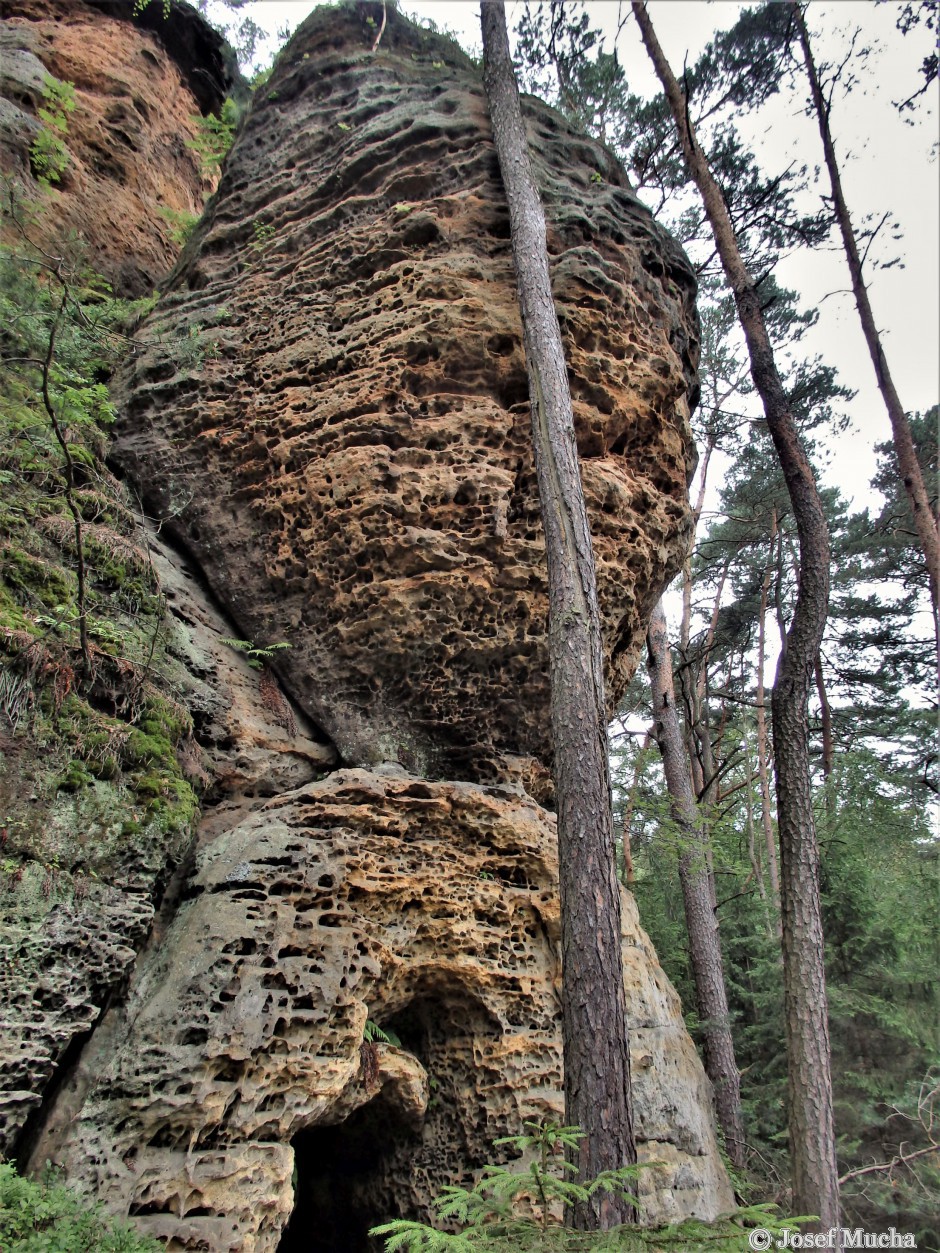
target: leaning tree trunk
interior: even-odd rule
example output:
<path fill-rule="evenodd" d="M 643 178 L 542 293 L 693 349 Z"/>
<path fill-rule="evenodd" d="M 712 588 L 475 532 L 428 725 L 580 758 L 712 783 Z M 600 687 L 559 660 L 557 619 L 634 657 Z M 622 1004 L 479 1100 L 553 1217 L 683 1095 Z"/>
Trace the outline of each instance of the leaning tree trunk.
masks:
<path fill-rule="evenodd" d="M 800 569 L 796 604 L 771 695 L 780 847 L 785 1015 L 790 1096 L 790 1139 L 793 1175 L 793 1203 L 798 1212 L 818 1214 L 823 1229 L 839 1226 L 838 1176 L 833 1119 L 829 1037 L 819 882 L 819 853 L 813 813 L 808 730 L 808 700 L 827 615 L 829 583 L 829 543 L 827 523 L 813 473 L 801 443 L 774 357 L 755 282 L 744 263 L 725 201 L 692 128 L 685 97 L 668 64 L 642 1 L 633 0 L 632 8 L 672 112 L 688 169 L 699 190 L 747 343 L 752 376 L 785 479 L 799 533 Z"/>
<path fill-rule="evenodd" d="M 529 379 L 534 452 L 546 546 L 549 602 L 548 629 L 555 787 L 557 801 L 562 939 L 562 1010 L 566 1119 L 586 1133 L 577 1161 L 580 1180 L 636 1162 L 621 948 L 620 911 L 610 790 L 600 623 L 591 540 L 581 481 L 564 352 L 550 283 L 543 211 L 533 178 L 501 0 L 482 3 L 484 79 L 501 173 L 510 212 L 511 235 Z M 573 1223 L 583 1229 L 604 1229 L 635 1218 L 634 1208 L 622 1198 L 602 1193 L 574 1209 Z"/>
<path fill-rule="evenodd" d="M 863 263 L 859 254 L 856 236 L 844 195 L 829 122 L 830 107 L 821 88 L 813 56 L 808 32 L 800 4 L 791 0 L 791 9 L 802 49 L 816 117 L 822 141 L 831 188 L 833 209 L 841 232 L 857 309 L 880 391 L 888 413 L 899 471 L 912 510 L 917 536 L 926 561 L 933 613 L 936 644 L 940 654 L 940 522 L 931 508 L 908 419 L 896 389 L 883 349 L 863 275 Z"/>
<path fill-rule="evenodd" d="M 676 702 L 665 615 L 660 603 L 654 612 L 647 635 L 648 659 L 656 737 L 661 754 L 672 811 L 680 842 L 679 874 L 683 897 L 698 1016 L 703 1040 L 705 1069 L 714 1087 L 716 1110 L 730 1160 L 738 1168 L 744 1167 L 744 1138 L 739 1076 L 730 1025 L 722 956 L 708 861 L 708 833 L 696 801 Z"/>

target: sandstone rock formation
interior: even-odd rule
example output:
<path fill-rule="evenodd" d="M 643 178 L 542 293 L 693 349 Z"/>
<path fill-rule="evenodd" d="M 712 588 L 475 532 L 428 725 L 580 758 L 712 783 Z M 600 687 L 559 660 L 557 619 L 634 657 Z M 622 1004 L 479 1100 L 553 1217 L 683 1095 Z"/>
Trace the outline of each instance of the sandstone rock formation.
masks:
<path fill-rule="evenodd" d="M 158 821 L 136 822 L 133 837 L 128 836 L 128 822 L 142 815 L 118 786 L 104 779 L 78 792 L 60 792 L 49 806 L 45 801 L 44 762 L 23 741 L 0 732 L 0 801 L 5 831 L 14 834 L 5 851 L 24 843 L 42 847 L 42 862 L 65 872 L 78 865 L 71 893 L 51 892 L 47 871 L 34 861 L 9 897 L 0 897 L 4 960 L 0 964 L 0 1031 L 5 1047 L 0 1053 L 0 1145 L 8 1153 L 41 1101 L 47 1084 L 81 1043 L 131 973 L 138 951 L 156 924 L 156 910 L 169 886 L 169 906 L 179 890 L 191 836 L 188 829 L 169 830 Z M 300 711 L 250 667 L 244 655 L 222 642 L 232 629 L 204 595 L 176 553 L 151 536 L 152 555 L 171 613 L 162 672 L 164 685 L 184 699 L 198 729 L 191 770 L 200 776 L 207 804 L 203 828 L 234 822 L 259 797 L 270 796 L 318 776 L 336 765 L 335 750 L 313 731 Z M 167 884 L 174 869 L 179 882 Z"/>
<path fill-rule="evenodd" d="M 53 901 L 24 933 L 4 1023 L 10 1045 L 0 1062 L 0 1112 L 25 1153 L 36 1168 L 51 1158 L 92 1195 L 180 1250 L 360 1249 L 366 1225 L 400 1212 L 422 1218 L 441 1183 L 466 1178 L 493 1156 L 492 1139 L 561 1109 L 557 884 L 551 800 L 541 532 L 529 444 L 526 382 L 502 195 L 477 71 L 455 47 L 392 14 L 377 54 L 370 53 L 379 5 L 314 13 L 293 39 L 241 129 L 219 189 L 114 391 L 122 407 L 117 457 L 180 552 L 144 535 L 172 617 L 163 679 L 193 716 L 190 769 L 204 793 L 203 815 L 191 854 L 144 831 L 115 851 L 122 798 L 106 784 L 54 803 L 64 809 L 107 796 L 109 819 L 87 827 L 103 873 L 86 900 Z M 528 115 L 548 217 L 555 289 L 565 331 L 598 567 L 612 703 L 630 675 L 649 609 L 685 547 L 697 344 L 693 280 L 683 255 L 640 206 L 611 157 L 533 101 Z M 715 1215 L 733 1202 L 712 1129 L 709 1090 L 672 991 L 625 896 L 624 949 L 641 1156 L 647 1220 Z M 155 223 L 134 240 L 88 239 L 117 274 L 127 244 L 129 290 L 166 256 Z M 176 51 L 186 87 L 161 63 L 163 101 L 150 117 L 154 134 L 183 125 L 199 57 Z M 48 42 L 17 36 L 57 74 L 86 3 L 72 4 Z M 118 14 L 124 0 L 94 0 L 126 61 L 152 46 Z M 234 635 L 259 646 L 290 644 L 271 658 L 289 696 L 223 640 Z M 108 195 L 107 174 L 83 163 L 74 206 Z M 402 1039 L 363 1053 L 363 1029 L 370 1018 Z M 20 18 L 50 12 L 65 0 L 0 1 Z M 15 784 L 0 774 L 14 805 L 30 804 L 21 783 Z"/>
<path fill-rule="evenodd" d="M 373 57 L 367 8 L 315 12 L 295 35 L 249 116 L 196 239 L 150 326 L 154 342 L 121 378 L 122 420 L 116 456 L 145 488 L 150 506 L 200 560 L 215 591 L 254 641 L 290 641 L 292 650 L 282 678 L 351 765 L 393 760 L 430 777 L 495 778 L 550 761 L 542 535 L 530 448 L 528 395 L 504 203 L 479 75 L 456 47 L 393 16 Z M 612 708 L 633 669 L 644 620 L 688 540 L 689 410 L 697 351 L 693 279 L 685 257 L 636 199 L 607 151 L 570 131 L 553 111 L 532 102 L 529 126 L 549 222 L 554 288 L 566 337 L 586 493 L 592 517 Z M 205 349 L 198 369 L 166 348 L 195 329 Z"/>
<path fill-rule="evenodd" d="M 558 1025 L 559 935 L 554 822 L 521 788 L 421 781 L 399 771 L 343 770 L 264 804 L 205 845 L 184 903 L 159 951 L 145 964 L 117 1032 L 122 1041 L 73 1126 L 63 1161 L 70 1175 L 176 1249 L 272 1250 L 292 1207 L 290 1142 L 298 1153 L 298 1215 L 306 1250 L 358 1249 L 367 1223 L 423 1211 L 441 1182 L 460 1181 L 490 1158 L 493 1139 L 513 1133 L 524 1119 L 561 1116 L 561 1063 Z M 641 1177 L 647 1221 L 713 1214 L 732 1202 L 715 1149 L 706 1081 L 671 990 L 628 901 L 623 934 L 638 1118 L 644 1160 L 660 1163 Z M 367 1018 L 397 1032 L 403 1047 L 380 1046 L 380 1072 L 371 1086 L 359 1053 Z"/>
<path fill-rule="evenodd" d="M 60 492 L 33 490 L 40 474 L 24 492 L 4 486 L 4 514 L 0 527 L 1 677 L 8 681 L 0 706 L 0 836 L 5 862 L 0 887 L 0 1152 L 22 1149 L 57 1078 L 66 1072 L 107 1004 L 124 987 L 168 884 L 190 850 L 192 831 L 188 814 L 158 816 L 146 811 L 118 769 L 89 777 L 86 758 L 70 763 L 50 724 L 70 712 L 76 742 L 93 730 L 78 709 L 65 711 L 74 676 L 66 653 L 41 643 L 57 636 L 34 617 L 46 605 L 15 579 L 16 569 L 31 568 L 69 593 L 71 526 L 62 527 Z M 106 274 L 120 296 L 149 293 L 179 255 L 161 208 L 198 211 L 209 188 L 187 143 L 196 132 L 192 115 L 218 107 L 231 80 L 219 36 L 188 6 L 173 5 L 169 23 L 152 21 L 153 35 L 131 20 L 134 0 L 0 0 L 0 169 L 5 177 L 4 212 L 15 187 L 16 214 L 37 246 Z M 167 623 L 167 656 L 154 634 L 138 688 L 160 698 L 183 692 L 204 729 L 202 750 L 188 740 L 194 778 L 217 794 L 297 785 L 336 757 L 322 741 L 308 743 L 303 724 L 291 741 L 261 700 L 257 675 L 219 639 L 233 630 L 215 614 L 211 642 L 186 640 Z M 156 603 L 160 545 L 141 534 L 118 484 L 97 461 L 84 500 L 89 583 L 97 581 L 100 564 L 133 573 L 141 596 Z M 30 171 L 30 148 L 39 129 L 44 84 L 49 77 L 74 83 L 76 104 L 64 138 L 70 162 L 57 189 L 43 191 Z M 150 617 L 112 581 L 107 627 L 127 643 Z M 10 395 L 5 371 L 0 395 L 6 476 L 19 465 L 6 444 L 24 436 L 14 391 L 13 423 L 6 421 Z M 39 711 L 45 680 L 51 721 L 12 715 L 9 694 L 17 691 L 26 710 Z M 103 653 L 97 703 L 107 709 L 109 657 Z M 165 579 L 168 594 L 178 582 L 180 603 L 189 602 L 180 570 Z M 29 247 L 5 216 L 14 252 L 29 255 Z M 127 740 L 131 727 L 110 720 L 115 745 Z M 134 669 L 126 657 L 119 664 L 129 676 Z"/>
<path fill-rule="evenodd" d="M 157 3 L 137 22 L 131 22 L 134 0 L 0 0 L 0 170 L 16 179 L 26 200 L 43 201 L 43 213 L 31 229 L 32 237 L 56 251 L 70 234 L 86 241 L 88 262 L 111 280 L 117 295 L 149 296 L 175 262 L 179 250 L 172 237 L 174 215 L 198 216 L 211 184 L 202 173 L 198 156 L 186 145 L 198 134 L 194 118 L 219 108 L 234 79 L 219 36 L 187 6 L 175 5 L 165 23 Z M 41 197 L 31 168 L 30 149 L 42 125 L 38 115 L 47 76 L 74 84 L 76 104 L 64 140 L 70 161 L 52 195 Z"/>

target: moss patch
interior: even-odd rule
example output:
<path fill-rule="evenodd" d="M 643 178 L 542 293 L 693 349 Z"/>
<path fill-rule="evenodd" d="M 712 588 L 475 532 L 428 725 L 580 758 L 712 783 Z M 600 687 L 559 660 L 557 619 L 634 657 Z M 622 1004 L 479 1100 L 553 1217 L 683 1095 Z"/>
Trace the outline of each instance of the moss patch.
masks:
<path fill-rule="evenodd" d="M 5 373 L 0 385 L 0 651 L 0 821 L 6 869 L 0 887 L 19 893 L 36 879 L 67 896 L 84 875 L 121 882 L 132 871 L 158 877 L 190 839 L 200 800 L 180 767 L 176 750 L 193 734 L 190 714 L 176 697 L 166 645 L 169 629 L 165 602 L 130 500 L 105 463 L 112 409 L 102 380 L 129 345 L 118 333 L 128 321 L 128 307 L 112 298 L 106 284 L 76 261 L 63 264 L 54 276 L 40 254 L 32 258 L 21 237 L 15 250 L 0 245 L 0 318 L 24 367 Z M 68 440 L 70 468 L 45 401 L 41 370 L 53 330 L 55 352 L 47 389 L 59 427 Z M 85 604 L 79 603 L 79 546 L 85 567 Z M 79 626 L 83 607 L 88 641 L 87 656 L 81 651 Z M 80 546 L 71 507 L 80 514 Z M 72 286 L 63 303 L 62 275 Z"/>

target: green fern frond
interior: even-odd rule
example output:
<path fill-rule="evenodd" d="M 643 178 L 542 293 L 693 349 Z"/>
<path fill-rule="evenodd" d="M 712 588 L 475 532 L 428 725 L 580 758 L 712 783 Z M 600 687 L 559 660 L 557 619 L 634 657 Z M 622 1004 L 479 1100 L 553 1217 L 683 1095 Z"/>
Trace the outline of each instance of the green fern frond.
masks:
<path fill-rule="evenodd" d="M 365 1025 L 363 1033 L 363 1040 L 368 1043 L 377 1042 L 388 1044 L 397 1047 L 401 1047 L 401 1041 L 395 1032 L 381 1028 L 374 1020 L 368 1019 Z M 277 647 L 289 647 L 289 645 L 281 645 Z"/>
<path fill-rule="evenodd" d="M 370 1237 L 385 1237 L 385 1253 L 479 1253 L 480 1246 L 464 1235 L 448 1235 L 423 1224 L 402 1220 L 395 1221 L 373 1228 L 369 1232 Z"/>

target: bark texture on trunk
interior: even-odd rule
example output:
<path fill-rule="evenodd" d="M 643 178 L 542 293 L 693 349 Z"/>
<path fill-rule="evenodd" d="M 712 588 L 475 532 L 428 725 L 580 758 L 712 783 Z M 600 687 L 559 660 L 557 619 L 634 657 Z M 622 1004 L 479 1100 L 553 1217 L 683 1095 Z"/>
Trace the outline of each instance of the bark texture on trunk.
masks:
<path fill-rule="evenodd" d="M 661 754 L 673 816 L 681 842 L 679 868 L 698 1015 L 702 1034 L 705 1068 L 714 1088 L 716 1110 L 730 1160 L 738 1168 L 744 1167 L 745 1147 L 739 1076 L 731 1032 L 721 950 L 708 861 L 708 834 L 694 794 L 685 741 L 676 702 L 666 620 L 661 604 L 655 609 L 647 635 L 648 659 L 656 737 Z"/>
<path fill-rule="evenodd" d="M 623 881 L 629 888 L 634 882 L 634 867 L 632 855 L 632 825 L 641 777 L 652 741 L 654 728 L 651 727 L 644 736 L 634 764 L 633 777 L 624 812 L 622 831 L 623 864 L 622 869 Z"/>
<path fill-rule="evenodd" d="M 937 644 L 940 651 L 940 521 L 931 508 L 908 420 L 890 372 L 864 280 L 863 266 L 851 217 L 843 192 L 840 172 L 829 124 L 829 105 L 822 90 L 801 5 L 792 0 L 790 5 L 803 54 L 815 113 L 824 150 L 826 166 L 830 179 L 833 207 L 843 240 L 855 301 L 879 388 L 889 417 L 900 475 L 911 506 L 917 534 L 927 566 Z"/>
<path fill-rule="evenodd" d="M 775 927 L 779 935 L 780 925 L 780 883 L 768 765 L 770 760 L 766 716 L 766 697 L 764 679 L 764 670 L 766 654 L 766 624 L 769 595 L 774 569 L 773 562 L 777 533 L 776 511 L 774 510 L 771 521 L 770 550 L 762 581 L 758 627 L 758 647 L 756 681 L 756 714 L 758 770 L 761 800 L 761 814 L 776 922 Z"/>
<path fill-rule="evenodd" d="M 580 1180 L 636 1162 L 622 965 L 619 886 L 616 874 L 600 627 L 591 539 L 582 489 L 565 359 L 550 282 L 543 210 L 533 178 L 501 0 L 487 0 L 481 5 L 485 86 L 508 206 L 529 380 L 535 460 L 546 543 L 549 598 L 549 648 L 555 785 L 557 795 L 563 964 L 562 1005 L 566 1119 L 586 1133 L 577 1161 Z M 602 1193 L 574 1209 L 573 1224 L 583 1229 L 604 1229 L 635 1218 L 634 1208 L 621 1198 Z"/>
<path fill-rule="evenodd" d="M 691 686 L 691 693 L 686 699 L 689 721 L 689 756 L 692 769 L 692 781 L 698 798 L 702 805 L 710 809 L 715 804 L 718 788 L 718 769 L 715 756 L 715 747 L 720 743 L 721 727 L 713 743 L 707 699 L 709 659 L 715 642 L 722 598 L 730 563 L 726 561 L 718 581 L 709 624 L 703 644 L 700 663 L 694 676 L 689 672 L 686 680 Z"/>
<path fill-rule="evenodd" d="M 775 362 L 758 292 L 739 249 L 725 200 L 691 128 L 685 97 L 663 53 L 643 2 L 633 0 L 632 8 L 673 114 L 687 166 L 700 192 L 747 343 L 752 375 L 785 479 L 799 533 L 800 570 L 796 605 L 771 696 L 779 831 L 785 1004 L 790 1100 L 790 1140 L 793 1176 L 793 1203 L 798 1212 L 818 1214 L 823 1229 L 839 1226 L 838 1174 L 833 1120 L 829 1037 L 819 885 L 819 855 L 812 803 L 808 724 L 808 700 L 827 615 L 829 583 L 829 544 L 827 523 L 813 473 L 801 443 Z"/>

